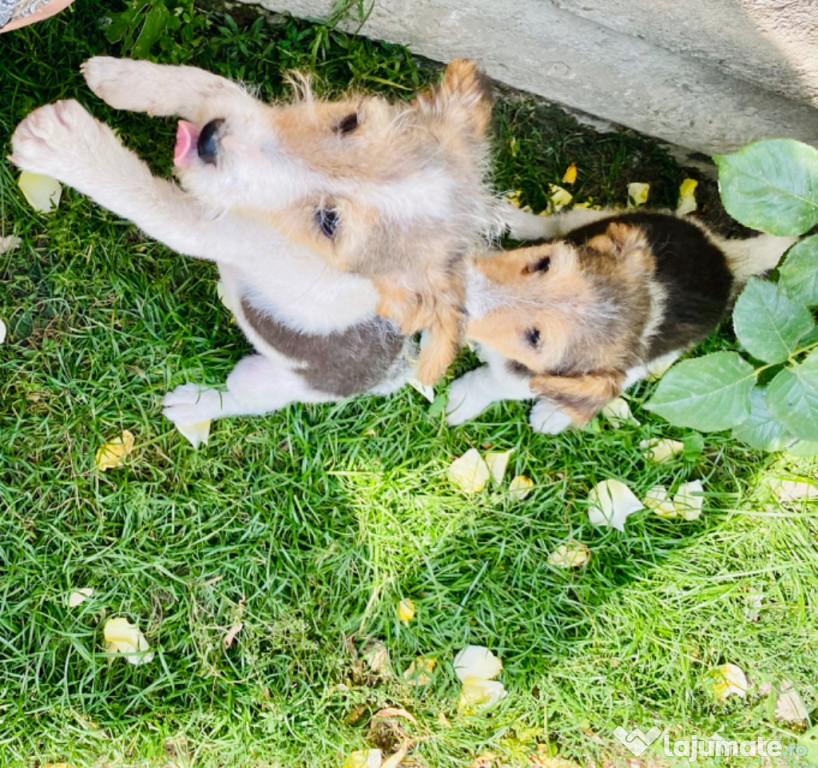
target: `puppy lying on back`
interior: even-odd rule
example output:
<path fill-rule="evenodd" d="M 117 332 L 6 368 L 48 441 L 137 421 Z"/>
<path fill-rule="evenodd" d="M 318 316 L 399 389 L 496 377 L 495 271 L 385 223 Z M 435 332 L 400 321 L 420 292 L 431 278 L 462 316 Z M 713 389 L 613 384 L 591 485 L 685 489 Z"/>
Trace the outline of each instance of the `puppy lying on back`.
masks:
<path fill-rule="evenodd" d="M 770 271 L 794 240 L 764 235 L 746 240 L 721 240 L 698 225 L 669 214 L 644 212 L 622 213 L 578 211 L 540 222 L 522 221 L 517 233 L 530 224 L 562 239 L 467 261 L 466 339 L 477 343 L 487 364 L 453 382 L 448 405 L 449 424 L 460 424 L 478 415 L 494 401 L 537 398 L 529 420 L 536 431 L 555 435 L 571 425 L 583 426 L 626 387 L 645 376 L 651 364 L 673 360 L 715 328 L 749 276 Z M 571 223 L 583 224 L 571 230 Z"/>

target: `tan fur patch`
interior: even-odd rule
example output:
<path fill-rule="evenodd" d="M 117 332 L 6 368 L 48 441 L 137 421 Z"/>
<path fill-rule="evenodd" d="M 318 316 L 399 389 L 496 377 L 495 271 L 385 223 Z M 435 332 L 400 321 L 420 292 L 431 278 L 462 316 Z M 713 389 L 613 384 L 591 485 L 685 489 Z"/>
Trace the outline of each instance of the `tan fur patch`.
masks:
<path fill-rule="evenodd" d="M 554 402 L 566 413 L 570 416 L 575 426 L 583 426 L 620 392 L 625 376 L 623 371 L 600 371 L 574 376 L 564 376 L 541 374 L 531 378 L 531 387 L 533 391 L 548 398 Z"/>

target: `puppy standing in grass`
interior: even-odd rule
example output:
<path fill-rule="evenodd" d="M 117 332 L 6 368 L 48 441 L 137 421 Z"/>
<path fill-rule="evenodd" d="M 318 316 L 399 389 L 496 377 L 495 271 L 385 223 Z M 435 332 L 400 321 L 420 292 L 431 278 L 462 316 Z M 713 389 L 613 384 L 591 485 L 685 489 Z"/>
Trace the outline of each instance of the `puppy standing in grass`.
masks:
<path fill-rule="evenodd" d="M 467 339 L 477 343 L 487 364 L 452 383 L 448 408 L 448 423 L 457 425 L 475 417 L 495 401 L 537 399 L 529 419 L 534 430 L 553 435 L 572 425 L 582 426 L 623 390 L 645 376 L 652 364 L 672 361 L 714 329 L 748 278 L 772 270 L 794 239 L 763 235 L 745 240 L 723 240 L 694 223 L 669 214 L 644 212 L 617 214 L 607 211 L 576 210 L 554 217 L 535 217 L 518 213 L 512 227 L 517 237 L 560 238 L 543 244 L 467 260 Z"/>
<path fill-rule="evenodd" d="M 182 187 L 152 176 L 146 164 L 124 147 L 111 129 L 97 121 L 76 101 L 64 101 L 37 109 L 18 126 L 12 138 L 12 161 L 24 169 L 58 178 L 131 222 L 178 253 L 217 262 L 235 319 L 259 353 L 240 360 L 222 390 L 188 383 L 165 395 L 164 414 L 176 424 L 190 424 L 225 416 L 267 413 L 293 402 L 326 402 L 367 392 L 383 394 L 396 390 L 412 376 L 407 358 L 415 348 L 408 334 L 426 326 L 431 342 L 420 354 L 418 369 L 421 380 L 430 383 L 440 376 L 456 353 L 462 318 L 462 268 L 464 255 L 494 223 L 496 206 L 482 182 L 487 163 L 487 130 L 491 107 L 483 78 L 471 60 L 450 63 L 440 85 L 418 95 L 412 104 L 390 104 L 377 96 L 325 102 L 313 98 L 307 80 L 294 81 L 301 97 L 291 105 L 266 106 L 235 83 L 198 69 L 96 56 L 82 68 L 90 88 L 111 106 L 158 116 L 180 116 L 173 162 Z"/>

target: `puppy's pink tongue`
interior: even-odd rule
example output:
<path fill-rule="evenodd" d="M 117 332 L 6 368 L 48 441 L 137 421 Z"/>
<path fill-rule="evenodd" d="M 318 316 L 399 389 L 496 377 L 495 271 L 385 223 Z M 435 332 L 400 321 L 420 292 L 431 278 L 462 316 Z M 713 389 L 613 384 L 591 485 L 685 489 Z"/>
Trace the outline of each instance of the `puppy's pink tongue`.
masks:
<path fill-rule="evenodd" d="M 174 165 L 178 167 L 183 167 L 189 164 L 195 151 L 199 132 L 198 127 L 193 123 L 183 120 L 179 120 L 177 128 L 176 141 L 174 152 Z"/>

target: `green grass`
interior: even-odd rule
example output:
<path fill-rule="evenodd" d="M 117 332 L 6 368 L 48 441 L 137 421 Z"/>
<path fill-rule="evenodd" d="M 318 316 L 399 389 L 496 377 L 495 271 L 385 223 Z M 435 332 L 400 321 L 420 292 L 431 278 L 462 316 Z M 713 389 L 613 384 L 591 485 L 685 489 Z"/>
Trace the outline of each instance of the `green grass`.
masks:
<path fill-rule="evenodd" d="M 659 466 L 645 464 L 637 444 L 648 436 L 690 437 L 639 408 L 651 386 L 637 388 L 632 403 L 643 426 L 614 429 L 600 421 L 584 432 L 547 437 L 530 433 L 522 404 L 497 407 L 469 426 L 450 430 L 415 391 L 327 406 L 293 406 L 267 417 L 217 421 L 208 447 L 195 452 L 160 414 L 159 401 L 167 389 L 187 380 L 219 383 L 248 347 L 215 296 L 213 267 L 176 256 L 69 189 L 51 216 L 31 212 L 17 188 L 15 170 L 0 164 L 0 235 L 20 235 L 20 249 L 0 256 L 0 316 L 10 328 L 0 363 L 0 765 L 225 766 L 340 766 L 348 753 L 390 740 L 368 729 L 372 715 L 384 706 L 404 707 L 417 718 L 411 756 L 428 768 L 470 766 L 478 754 L 494 753 L 500 766 L 526 766 L 538 743 L 551 742 L 565 760 L 623 766 L 631 755 L 612 737 L 613 728 L 658 725 L 677 738 L 721 733 L 732 738 L 775 737 L 792 744 L 796 731 L 776 723 L 758 685 L 791 679 L 816 719 L 818 525 L 814 507 L 803 501 L 781 507 L 768 490 L 767 479 L 779 473 L 811 476 L 814 463 L 750 452 L 719 434 L 705 436 L 705 448 Z M 158 57 L 202 66 L 258 84 L 264 97 L 280 96 L 285 68 L 314 68 L 321 90 L 376 89 L 405 97 L 436 73 L 401 50 L 287 19 L 266 22 L 200 14 L 195 36 Z M 559 181 L 568 163 L 578 162 L 577 198 L 623 204 L 628 181 L 651 181 L 654 203 L 671 206 L 684 172 L 656 145 L 628 133 L 596 134 L 554 109 L 511 95 L 497 104 L 496 188 L 517 191 L 537 210 L 545 206 L 545 184 Z M 0 130 L 5 140 L 30 109 L 57 98 L 78 97 L 161 170 L 169 167 L 173 124 L 109 111 L 83 88 L 77 65 L 92 53 L 123 54 L 102 32 L 103 3 L 86 0 L 58 18 L 0 38 Z M 624 534 L 590 527 L 584 499 L 596 481 L 619 476 L 641 496 L 651 485 L 703 478 L 707 492 L 705 512 L 696 522 L 667 521 L 643 512 L 630 518 Z M 502 658 L 508 698 L 488 713 L 459 713 L 451 657 L 467 643 L 487 645 Z M 468 448 L 515 449 L 508 475 L 524 473 L 537 482 L 530 497 L 516 502 L 502 485 L 468 498 L 449 485 L 445 468 Z M 102 652 L 102 625 L 109 616 L 127 616 L 144 630 L 157 657 L 137 667 Z M 754 685 L 746 700 L 715 701 L 709 674 L 725 661 L 741 666 Z M 95 450 L 125 428 L 134 433 L 137 447 L 125 467 L 102 474 L 92 470 Z M 547 564 L 547 554 L 572 537 L 588 544 L 593 558 L 583 570 L 563 571 Z M 417 689 L 401 675 L 418 654 L 439 659 L 430 685 Z M 369 669 L 365 653 L 380 642 L 388 649 L 394 675 Z M 414 599 L 417 615 L 406 627 L 395 616 L 401 597 Z M 66 595 L 79 587 L 94 587 L 94 598 L 69 610 Z M 765 595 L 757 621 L 746 618 L 748 595 Z M 245 625 L 228 650 L 222 638 L 239 619 Z M 733 343 L 726 330 L 704 346 L 715 350 Z M 653 751 L 651 765 L 671 762 Z M 455 370 L 474 363 L 465 353 Z"/>

